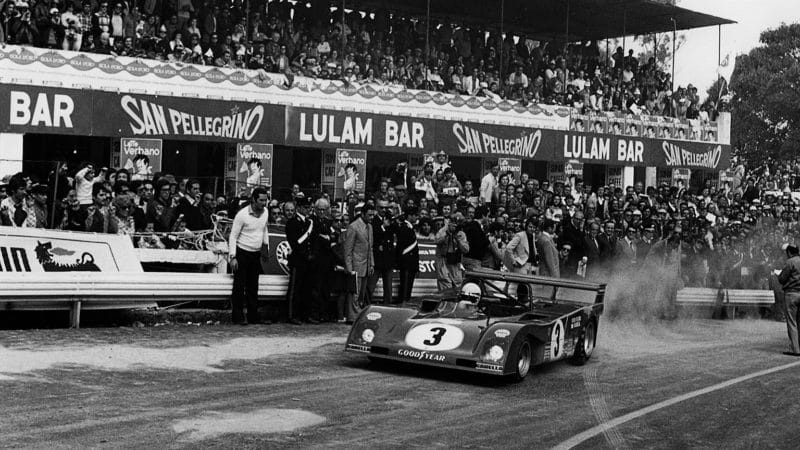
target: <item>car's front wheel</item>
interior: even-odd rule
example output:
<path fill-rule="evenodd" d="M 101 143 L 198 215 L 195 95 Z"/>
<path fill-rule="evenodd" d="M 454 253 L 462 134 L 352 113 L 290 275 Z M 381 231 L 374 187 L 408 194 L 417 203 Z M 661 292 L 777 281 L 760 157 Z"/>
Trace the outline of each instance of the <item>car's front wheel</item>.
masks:
<path fill-rule="evenodd" d="M 516 381 L 522 381 L 528 374 L 530 372 L 532 359 L 532 347 L 529 339 L 525 339 L 518 347 L 514 358 L 515 370 L 512 378 Z"/>
<path fill-rule="evenodd" d="M 573 365 L 583 365 L 590 359 L 596 344 L 597 329 L 594 321 L 590 320 L 586 326 L 582 335 L 578 342 L 576 344 L 575 351 L 572 358 Z"/>

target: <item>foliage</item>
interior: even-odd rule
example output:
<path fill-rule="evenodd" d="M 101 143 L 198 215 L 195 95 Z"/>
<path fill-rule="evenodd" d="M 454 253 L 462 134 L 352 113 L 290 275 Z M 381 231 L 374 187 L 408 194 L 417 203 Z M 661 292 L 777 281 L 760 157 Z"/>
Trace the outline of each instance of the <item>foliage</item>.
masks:
<path fill-rule="evenodd" d="M 800 24 L 782 25 L 777 28 L 762 32 L 760 38 L 761 45 L 751 50 L 748 54 L 738 56 L 730 85 L 733 94 L 731 102 L 732 121 L 731 143 L 751 166 L 758 165 L 769 158 L 780 159 L 795 158 L 800 144 L 800 59 Z"/>
<path fill-rule="evenodd" d="M 660 70 L 671 73 L 672 63 L 672 33 L 661 33 L 653 35 L 645 35 L 641 37 L 641 43 L 642 49 L 639 53 L 638 57 L 640 62 L 647 62 L 649 58 L 654 57 Z M 675 41 L 675 49 L 676 53 L 686 41 L 686 37 L 685 33 L 677 33 Z"/>

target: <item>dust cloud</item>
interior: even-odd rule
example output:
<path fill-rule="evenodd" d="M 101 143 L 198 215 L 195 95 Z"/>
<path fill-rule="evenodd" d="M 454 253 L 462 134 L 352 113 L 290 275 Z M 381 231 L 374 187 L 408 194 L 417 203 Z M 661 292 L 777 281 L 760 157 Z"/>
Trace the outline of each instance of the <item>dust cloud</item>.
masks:
<path fill-rule="evenodd" d="M 177 420 L 173 425 L 173 430 L 180 434 L 189 433 L 180 438 L 185 441 L 198 441 L 226 434 L 260 434 L 288 432 L 301 428 L 317 425 L 325 422 L 326 418 L 304 410 L 292 409 L 273 409 L 269 408 L 246 412 L 208 412 L 197 418 Z"/>
<path fill-rule="evenodd" d="M 159 348 L 137 346 L 115 345 L 60 347 L 38 350 L 27 350 L 13 349 L 0 346 L 0 381 L 15 379 L 14 375 L 26 374 L 34 371 L 73 366 L 89 366 L 107 370 L 134 370 L 143 368 L 191 370 L 210 373 L 225 371 L 218 366 L 226 360 L 254 360 L 273 356 L 306 353 L 328 344 L 344 344 L 345 338 L 338 335 L 328 334 L 308 337 L 283 337 L 237 338 L 225 342 L 206 345 Z"/>

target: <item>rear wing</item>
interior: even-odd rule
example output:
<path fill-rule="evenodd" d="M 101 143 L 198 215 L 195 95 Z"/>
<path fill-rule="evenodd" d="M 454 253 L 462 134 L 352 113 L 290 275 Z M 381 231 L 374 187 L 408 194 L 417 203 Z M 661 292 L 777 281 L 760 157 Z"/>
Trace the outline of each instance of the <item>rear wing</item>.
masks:
<path fill-rule="evenodd" d="M 563 299 L 563 300 L 580 301 L 578 297 L 586 297 L 588 292 L 594 292 L 594 304 L 603 304 L 606 288 L 606 283 L 596 283 L 567 279 L 547 277 L 506 272 L 488 269 L 480 269 L 478 270 L 470 270 L 465 273 L 465 279 L 474 279 L 486 281 L 496 281 L 518 283 L 533 285 L 552 287 L 551 300 L 555 301 Z"/>

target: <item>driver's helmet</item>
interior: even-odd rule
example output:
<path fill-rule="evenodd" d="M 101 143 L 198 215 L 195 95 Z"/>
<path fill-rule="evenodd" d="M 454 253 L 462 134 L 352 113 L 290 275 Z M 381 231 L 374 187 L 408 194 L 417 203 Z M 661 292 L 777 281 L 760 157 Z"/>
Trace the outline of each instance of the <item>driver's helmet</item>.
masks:
<path fill-rule="evenodd" d="M 480 286 L 476 283 L 472 282 L 467 282 L 462 285 L 461 290 L 459 294 L 459 299 L 463 301 L 469 301 L 475 303 L 479 301 L 481 297 L 481 290 Z"/>

